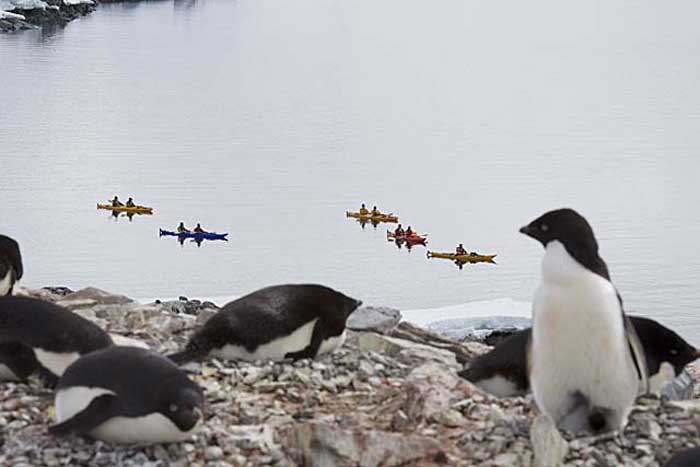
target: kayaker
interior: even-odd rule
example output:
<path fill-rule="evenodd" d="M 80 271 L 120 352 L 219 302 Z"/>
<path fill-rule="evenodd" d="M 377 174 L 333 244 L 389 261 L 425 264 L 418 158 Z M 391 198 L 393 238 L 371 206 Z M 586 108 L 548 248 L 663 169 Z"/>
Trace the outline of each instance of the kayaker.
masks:
<path fill-rule="evenodd" d="M 180 223 L 176 230 L 177 230 L 178 233 L 189 233 L 190 231 L 185 227 L 184 222 L 180 222 Z"/>
<path fill-rule="evenodd" d="M 366 207 L 364 203 L 363 203 L 360 208 L 359 213 L 361 215 L 368 215 L 369 213 L 369 212 Z"/>
<path fill-rule="evenodd" d="M 118 196 L 115 195 L 114 199 L 111 202 L 112 206 L 115 207 L 121 207 L 125 206 L 119 201 Z"/>
<path fill-rule="evenodd" d="M 462 243 L 460 243 L 456 248 L 455 252 L 457 256 L 458 255 L 467 255 L 468 253 L 464 248 Z"/>
<path fill-rule="evenodd" d="M 408 237 L 412 237 L 416 235 L 416 234 L 409 225 L 405 232 L 405 236 Z"/>
<path fill-rule="evenodd" d="M 127 201 L 126 206 L 131 208 L 136 207 L 136 204 L 134 202 L 132 197 L 129 197 Z"/>
<path fill-rule="evenodd" d="M 198 222 L 196 226 L 193 230 L 194 233 L 208 233 L 203 229 L 202 229 L 200 224 Z"/>
<path fill-rule="evenodd" d="M 380 216 L 381 214 L 382 213 L 378 210 L 377 206 L 374 206 L 372 211 L 371 212 L 372 216 Z"/>
<path fill-rule="evenodd" d="M 396 229 L 395 228 L 394 235 L 396 237 L 403 237 L 405 234 L 405 232 L 400 223 Z"/>

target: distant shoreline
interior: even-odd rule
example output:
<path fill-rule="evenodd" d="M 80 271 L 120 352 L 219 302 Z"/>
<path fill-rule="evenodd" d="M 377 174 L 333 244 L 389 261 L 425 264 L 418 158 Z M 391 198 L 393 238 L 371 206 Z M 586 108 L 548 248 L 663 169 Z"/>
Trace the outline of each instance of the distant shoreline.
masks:
<path fill-rule="evenodd" d="M 76 19 L 95 11 L 100 3 L 115 3 L 122 0 L 35 0 L 31 2 L 25 2 L 21 5 L 36 5 L 32 8 L 21 8 L 14 6 L 14 0 L 0 0 L 0 32 L 11 33 L 29 29 L 36 29 L 45 26 L 63 26 Z M 137 0 L 123 0 L 127 1 L 139 1 Z"/>

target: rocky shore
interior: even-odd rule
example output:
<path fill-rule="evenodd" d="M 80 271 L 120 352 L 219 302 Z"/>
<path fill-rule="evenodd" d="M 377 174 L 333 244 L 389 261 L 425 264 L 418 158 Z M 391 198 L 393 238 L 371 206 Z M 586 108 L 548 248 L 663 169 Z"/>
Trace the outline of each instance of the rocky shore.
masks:
<path fill-rule="evenodd" d="M 310 466 L 319 467 L 342 466 L 527 466 L 548 465 L 581 466 L 659 466 L 680 448 L 700 445 L 700 399 L 678 401 L 641 397 L 622 436 L 575 438 L 559 435 L 537 417 L 530 398 L 496 399 L 455 375 L 465 362 L 490 348 L 479 342 L 459 342 L 403 322 L 395 309 L 363 307 L 352 316 L 350 338 L 341 350 L 315 360 L 275 363 L 267 362 L 253 363 L 213 361 L 189 366 L 193 378 L 205 388 L 207 402 L 205 418 L 198 433 L 185 443 L 145 447 L 112 445 L 76 438 L 56 439 L 46 432 L 52 420 L 52 393 L 34 381 L 28 384 L 3 383 L 0 387 L 0 464 L 14 467 L 71 465 L 90 466 Z M 191 331 L 216 312 L 216 305 L 184 299 L 146 305 L 92 288 L 76 292 L 54 289 L 22 292 L 57 302 L 104 327 L 109 332 L 140 341 L 166 354 L 182 347 Z"/>
<path fill-rule="evenodd" d="M 0 32 L 15 32 L 26 29 L 32 29 L 43 26 L 52 25 L 64 25 L 73 20 L 94 11 L 100 1 L 96 0 L 0 0 Z"/>

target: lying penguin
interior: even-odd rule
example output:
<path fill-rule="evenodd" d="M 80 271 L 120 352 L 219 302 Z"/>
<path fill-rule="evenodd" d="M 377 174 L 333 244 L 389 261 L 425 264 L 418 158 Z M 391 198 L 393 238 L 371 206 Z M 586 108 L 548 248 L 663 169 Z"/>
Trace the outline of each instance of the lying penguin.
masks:
<path fill-rule="evenodd" d="M 21 279 L 23 275 L 23 271 L 22 260 L 18 243 L 13 239 L 4 235 L 0 235 L 0 296 L 11 295 L 14 287 L 15 283 Z"/>
<path fill-rule="evenodd" d="M 58 383 L 55 398 L 55 411 L 57 423 L 48 429 L 51 434 L 59 436 L 75 433 L 111 443 L 133 443 L 144 444 L 177 442 L 188 438 L 195 430 L 197 423 L 201 420 L 204 398 L 202 389 L 171 361 L 157 354 L 141 348 L 115 346 L 93 352 L 81 358 L 68 367 Z"/>
<path fill-rule="evenodd" d="M 516 332 L 505 339 L 489 352 L 474 359 L 467 368 L 458 374 L 488 392 L 499 397 L 512 397 L 526 395 L 530 389 L 527 372 L 526 361 L 527 346 L 531 335 L 530 328 Z M 700 351 L 689 344 L 676 333 L 651 319 L 637 316 L 629 316 L 644 349 L 649 376 L 650 392 L 659 393 L 664 386 L 682 372 L 686 365 L 700 357 Z M 644 388 L 640 387 L 642 393 Z"/>
<path fill-rule="evenodd" d="M 33 373 L 38 373 L 50 386 L 54 386 L 67 367 L 82 355 L 114 344 L 110 336 L 94 323 L 53 303 L 29 297 L 9 296 L 0 298 L 0 365 L 5 367 L 7 379 L 24 380 Z"/>
<path fill-rule="evenodd" d="M 4 235 L 0 235 L 0 297 L 12 294 L 16 282 L 20 280 L 23 274 L 23 266 L 19 246 L 17 242 L 13 239 Z M 25 360 L 33 358 L 33 353 L 27 349 L 23 349 L 16 344 L 6 344 L 0 343 L 0 380 L 19 380 L 18 376 L 3 363 L 2 359 L 2 355 L 12 355 L 19 360 L 23 362 L 22 365 L 26 365 Z"/>
<path fill-rule="evenodd" d="M 178 364 L 201 360 L 211 355 L 225 359 L 254 361 L 311 358 L 323 353 L 332 352 L 343 344 L 346 336 L 345 324 L 350 314 L 361 305 L 360 301 L 348 297 L 325 286 L 306 284 L 302 285 L 281 285 L 264 288 L 227 304 L 206 322 L 190 339 L 184 351 L 174 354 L 169 357 Z"/>

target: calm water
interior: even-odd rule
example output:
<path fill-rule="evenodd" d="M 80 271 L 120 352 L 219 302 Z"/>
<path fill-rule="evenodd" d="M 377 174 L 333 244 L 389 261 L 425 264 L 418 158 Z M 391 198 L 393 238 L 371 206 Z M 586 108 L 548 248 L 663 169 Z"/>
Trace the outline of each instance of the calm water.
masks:
<path fill-rule="evenodd" d="M 21 241 L 29 285 L 96 286 L 137 297 L 238 295 L 272 283 L 319 281 L 366 300 L 406 308 L 432 308 L 506 297 L 528 301 L 538 282 L 541 247 L 516 231 L 545 210 L 570 204 L 586 215 L 596 230 L 615 281 L 631 309 L 660 319 L 700 344 L 700 214 L 700 28 L 696 27 L 700 6 L 691 0 L 669 6 L 654 2 L 510 3 L 451 0 L 441 2 L 209 0 L 107 5 L 63 29 L 0 36 L 0 230 Z M 469 249 L 498 254 L 498 265 L 465 266 L 461 271 L 449 262 L 425 259 L 425 249 L 400 250 L 385 241 L 384 227 L 363 229 L 343 214 L 363 201 L 400 215 L 403 222 L 430 234 L 430 248 L 447 251 L 462 240 Z M 158 238 L 158 227 L 174 228 L 179 220 L 230 233 L 230 242 L 179 245 L 174 238 Z M 116 194 L 156 207 L 156 215 L 115 220 L 94 205 Z"/>

